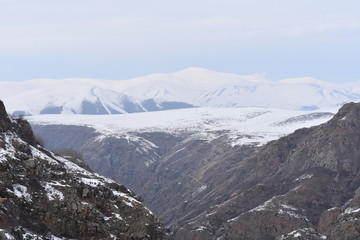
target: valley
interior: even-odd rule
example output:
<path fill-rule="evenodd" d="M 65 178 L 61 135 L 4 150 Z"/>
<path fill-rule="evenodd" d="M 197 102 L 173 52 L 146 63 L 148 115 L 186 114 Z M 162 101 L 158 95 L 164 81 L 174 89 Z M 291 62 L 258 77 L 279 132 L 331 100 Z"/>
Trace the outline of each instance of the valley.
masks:
<path fill-rule="evenodd" d="M 146 204 L 172 231 L 174 239 L 185 239 L 199 235 L 200 239 L 212 239 L 222 228 L 225 222 L 238 216 L 242 211 L 249 210 L 255 203 L 259 205 L 268 200 L 269 196 L 275 196 L 288 190 L 278 188 L 276 181 L 265 186 L 257 178 L 246 183 L 240 179 L 243 175 L 258 175 L 253 169 L 264 168 L 246 165 L 246 169 L 238 170 L 246 161 L 272 141 L 287 135 L 300 128 L 321 124 L 332 118 L 337 109 L 331 111 L 298 111 L 264 108 L 228 108 L 222 109 L 199 108 L 123 115 L 90 116 L 76 115 L 45 115 L 28 117 L 35 133 L 45 141 L 47 147 L 51 149 L 72 148 L 80 152 L 89 166 L 98 173 L 108 176 L 125 185 L 141 196 Z M 251 195 L 258 192 L 262 194 L 254 199 Z"/>

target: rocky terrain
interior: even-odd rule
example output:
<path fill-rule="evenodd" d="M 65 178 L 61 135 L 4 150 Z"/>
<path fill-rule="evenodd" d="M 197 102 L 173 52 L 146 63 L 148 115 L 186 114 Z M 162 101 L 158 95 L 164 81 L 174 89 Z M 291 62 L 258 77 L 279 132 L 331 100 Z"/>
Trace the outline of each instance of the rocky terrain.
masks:
<path fill-rule="evenodd" d="M 208 210 L 197 216 L 186 219 L 175 234 L 175 239 L 191 238 L 196 239 L 360 239 L 358 216 L 360 211 L 359 199 L 360 181 L 359 177 L 360 111 L 360 104 L 351 103 L 343 106 L 332 120 L 322 125 L 306 129 L 299 129 L 290 135 L 269 143 L 260 149 L 253 156 L 243 159 L 239 156 L 237 166 L 223 173 L 223 181 L 219 181 L 216 190 L 221 189 L 215 196 L 226 196 L 220 202 L 209 206 Z"/>
<path fill-rule="evenodd" d="M 360 230 L 358 220 L 360 209 L 359 147 L 360 143 L 360 104 L 350 103 L 343 106 L 331 120 L 319 126 L 300 129 L 289 135 L 260 147 L 252 145 L 230 145 L 232 139 L 224 134 L 220 134 L 211 140 L 198 138 L 185 132 L 177 135 L 171 135 L 163 132 L 141 133 L 133 133 L 131 138 L 103 138 L 93 129 L 76 126 L 34 126 L 36 130 L 52 148 L 73 147 L 84 154 L 84 159 L 90 159 L 86 153 L 102 157 L 102 162 L 92 160 L 88 161 L 89 165 L 103 173 L 125 181 L 140 193 L 151 209 L 158 214 L 167 226 L 171 226 L 173 239 L 321 239 L 360 239 Z M 115 156 L 122 156 L 121 165 Z M 295 119 L 286 119 L 282 124 Z M 48 142 L 48 137 L 54 140 Z"/>
<path fill-rule="evenodd" d="M 144 205 L 136 195 L 122 185 L 92 172 L 88 168 L 79 166 L 74 159 L 59 156 L 38 145 L 30 126 L 25 120 L 9 118 L 4 106 L 0 100 L 0 239 L 149 239 L 166 239 L 167 235 L 161 224 L 152 213 Z"/>

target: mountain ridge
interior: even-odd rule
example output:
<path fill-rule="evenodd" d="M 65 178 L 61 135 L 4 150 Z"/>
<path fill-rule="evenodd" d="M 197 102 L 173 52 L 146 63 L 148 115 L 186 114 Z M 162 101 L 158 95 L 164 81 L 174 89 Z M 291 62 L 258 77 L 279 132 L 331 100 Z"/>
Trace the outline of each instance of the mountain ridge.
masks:
<path fill-rule="evenodd" d="M 189 68 L 173 73 L 153 74 L 146 76 L 125 80 L 71 79 L 43 79 L 20 82 L 0 82 L 0 94 L 12 113 L 27 115 L 34 115 L 47 113 L 68 114 L 114 114 L 165 110 L 188 107 L 238 107 L 249 106 L 266 107 L 270 106 L 287 109 L 317 109 L 360 99 L 360 90 L 358 82 L 340 85 L 326 83 L 316 79 L 308 78 L 285 79 L 277 81 L 267 80 L 264 75 L 258 74 L 244 76 L 235 74 L 217 72 L 200 68 Z M 96 88 L 96 94 L 91 90 Z M 148 102 L 152 102 L 151 107 Z"/>

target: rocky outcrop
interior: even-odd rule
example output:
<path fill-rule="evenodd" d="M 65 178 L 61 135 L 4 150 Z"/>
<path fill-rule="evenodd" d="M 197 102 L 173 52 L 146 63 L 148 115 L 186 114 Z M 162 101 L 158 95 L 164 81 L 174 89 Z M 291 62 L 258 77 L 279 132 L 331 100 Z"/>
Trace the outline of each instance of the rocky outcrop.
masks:
<path fill-rule="evenodd" d="M 85 169 L 67 159 L 53 153 L 36 144 L 30 128 L 26 121 L 9 119 L 2 102 L 0 102 L 0 121 L 2 129 L 0 133 L 0 239 L 7 239 L 153 239 L 167 239 L 165 231 L 161 224 L 156 218 L 133 193 L 122 185 Z"/>

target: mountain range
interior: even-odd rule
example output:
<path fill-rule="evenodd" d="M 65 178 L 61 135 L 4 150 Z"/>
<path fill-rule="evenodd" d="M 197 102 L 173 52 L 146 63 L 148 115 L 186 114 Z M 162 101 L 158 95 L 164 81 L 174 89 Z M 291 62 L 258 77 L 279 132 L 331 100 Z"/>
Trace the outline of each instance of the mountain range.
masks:
<path fill-rule="evenodd" d="M 339 85 L 326 83 L 309 77 L 301 78 L 285 79 L 277 81 L 268 80 L 262 75 L 258 74 L 245 76 L 227 73 L 216 72 L 205 69 L 192 67 L 178 72 L 167 74 L 156 74 L 125 80 L 72 79 L 41 79 L 18 82 L 0 82 L 0 95 L 8 107 L 10 113 L 14 115 L 63 114 L 115 114 L 141 112 L 197 107 L 240 107 L 244 106 L 267 107 L 301 110 L 312 110 L 336 105 L 360 99 L 360 88 L 358 83 Z"/>
<path fill-rule="evenodd" d="M 34 130 L 35 137 L 24 118 L 9 118 L 4 109 L 0 107 L 0 166 L 4 173 L 0 181 L 0 214 L 10 215 L 10 226 L 0 220 L 0 236 L 24 236 L 29 234 L 42 239 L 52 238 L 56 236 L 89 239 L 95 234 L 111 239 L 120 235 L 120 239 L 166 239 L 231 240 L 240 239 L 257 240 L 360 239 L 360 231 L 358 221 L 360 210 L 359 167 L 360 103 L 343 103 L 360 99 L 359 83 L 339 85 L 325 83 L 311 78 L 287 79 L 276 81 L 268 80 L 262 75 L 242 76 L 196 68 L 190 68 L 171 74 L 155 74 L 134 79 L 118 81 L 89 79 L 37 80 L 14 83 L 0 83 L 0 94 L 9 105 L 12 115 L 25 115 Z M 58 156 L 38 144 L 42 141 L 46 148 L 59 152 L 77 151 L 84 161 Z M 69 225 L 57 223 L 53 227 L 43 220 L 54 220 L 62 210 L 76 213 L 62 219 Z M 141 199 L 169 229 L 170 237 L 149 210 L 142 205 Z M 97 226 L 102 231 L 92 232 L 94 223 L 89 214 L 106 225 Z M 113 181 L 92 172 L 88 168 L 129 187 L 141 197 Z M 136 205 L 139 218 L 134 219 L 131 205 Z M 76 204 L 69 204 L 60 197 L 64 195 Z M 44 210 L 54 210 L 47 216 L 41 215 Z M 112 232 L 117 227 L 124 228 L 125 232 Z M 94 212 L 82 206 L 86 201 Z M 35 216 L 37 221 L 32 225 L 29 219 Z M 9 211 L 19 205 L 20 211 Z M 46 203 L 42 209 L 38 203 Z M 137 228 L 141 229 L 141 234 L 137 235 Z"/>

